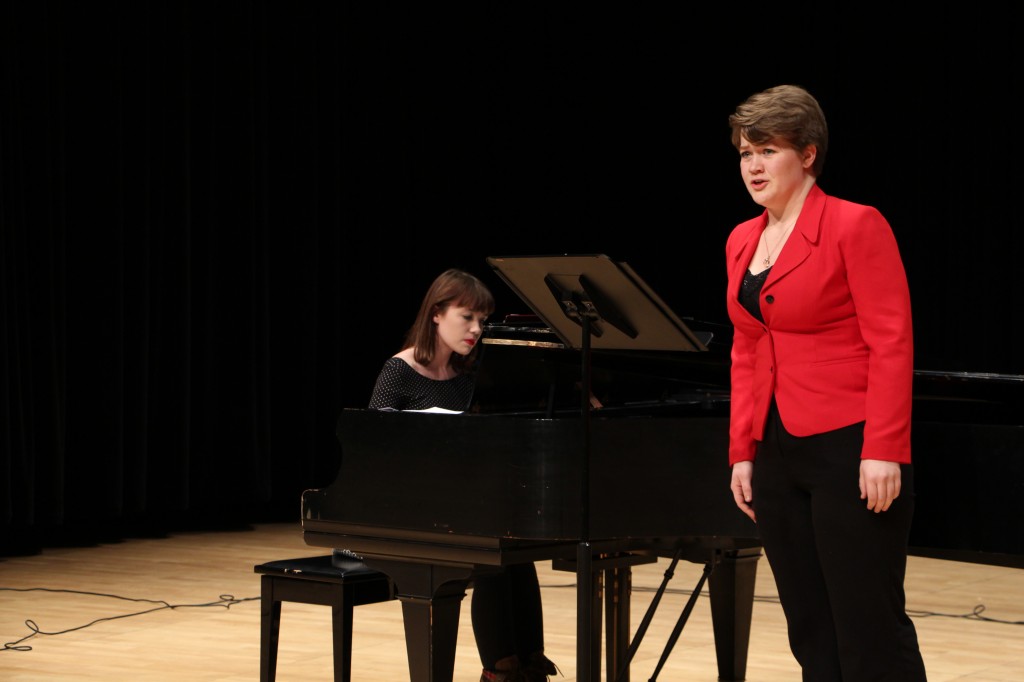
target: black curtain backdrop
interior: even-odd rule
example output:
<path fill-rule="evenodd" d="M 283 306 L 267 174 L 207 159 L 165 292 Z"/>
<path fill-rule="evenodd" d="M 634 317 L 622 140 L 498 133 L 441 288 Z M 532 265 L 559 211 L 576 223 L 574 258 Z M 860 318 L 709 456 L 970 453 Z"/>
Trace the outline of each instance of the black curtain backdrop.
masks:
<path fill-rule="evenodd" d="M 833 194 L 879 207 L 894 225 L 913 289 L 917 369 L 1024 374 L 1018 292 L 1021 235 L 1015 102 L 1022 66 L 1010 16 L 983 6 L 935 3 L 911 21 L 805 3 L 759 11 L 667 6 L 606 10 L 560 4 L 357 9 L 346 3 L 235 2 L 5 3 L 0 11 L 0 538 L 6 551 L 23 551 L 49 543 L 299 517 L 301 490 L 331 484 L 340 460 L 333 427 L 341 408 L 365 406 L 377 370 L 397 348 L 430 280 L 450 265 L 474 271 L 493 287 L 500 315 L 528 311 L 485 264 L 486 256 L 600 252 L 630 264 L 681 316 L 724 326 L 724 241 L 732 225 L 759 212 L 741 184 L 726 118 L 753 91 L 787 81 L 805 85 L 818 96 L 829 118 L 833 141 L 821 187 Z"/>

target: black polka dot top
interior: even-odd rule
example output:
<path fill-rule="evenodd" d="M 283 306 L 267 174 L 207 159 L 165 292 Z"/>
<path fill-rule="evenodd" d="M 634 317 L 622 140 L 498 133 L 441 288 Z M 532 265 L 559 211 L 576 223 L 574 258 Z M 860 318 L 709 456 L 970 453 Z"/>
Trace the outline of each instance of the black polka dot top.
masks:
<path fill-rule="evenodd" d="M 471 399 L 475 382 L 473 374 L 462 374 L 447 380 L 436 380 L 423 376 L 401 359 L 393 356 L 386 361 L 378 377 L 369 404 L 369 409 L 421 410 L 436 407 L 458 411 L 467 411 Z"/>

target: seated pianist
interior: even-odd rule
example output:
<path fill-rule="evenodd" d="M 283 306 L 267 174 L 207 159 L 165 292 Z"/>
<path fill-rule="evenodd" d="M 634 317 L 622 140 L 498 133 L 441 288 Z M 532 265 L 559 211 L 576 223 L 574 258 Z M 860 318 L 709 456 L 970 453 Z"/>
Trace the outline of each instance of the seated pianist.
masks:
<path fill-rule="evenodd" d="M 468 409 L 475 385 L 473 363 L 478 355 L 485 322 L 494 309 L 494 299 L 487 287 L 476 277 L 467 272 L 451 269 L 440 274 L 426 292 L 415 320 L 400 350 L 385 362 L 376 382 L 369 404 L 370 409 L 462 412 Z M 481 682 L 514 680 L 536 682 L 545 682 L 558 671 L 545 654 L 541 595 L 534 562 L 509 565 L 474 577 L 471 609 L 473 629 L 482 665 Z"/>

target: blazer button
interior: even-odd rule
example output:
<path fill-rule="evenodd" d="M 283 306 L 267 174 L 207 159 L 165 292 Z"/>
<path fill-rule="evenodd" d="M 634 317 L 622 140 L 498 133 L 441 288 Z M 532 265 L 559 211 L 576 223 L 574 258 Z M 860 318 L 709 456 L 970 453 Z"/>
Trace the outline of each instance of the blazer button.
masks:
<path fill-rule="evenodd" d="M 773 295 L 767 295 L 765 299 L 767 303 L 771 304 L 774 303 L 774 299 L 775 300 Z"/>

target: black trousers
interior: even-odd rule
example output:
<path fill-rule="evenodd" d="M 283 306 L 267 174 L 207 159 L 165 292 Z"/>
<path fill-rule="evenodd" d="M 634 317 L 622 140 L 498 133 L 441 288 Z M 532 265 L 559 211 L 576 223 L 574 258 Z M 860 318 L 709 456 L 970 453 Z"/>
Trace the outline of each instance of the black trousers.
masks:
<path fill-rule="evenodd" d="M 867 509 L 867 501 L 860 499 L 859 470 L 864 423 L 809 437 L 796 437 L 786 432 L 774 405 L 763 442 L 759 445 L 753 472 L 753 501 L 760 537 L 776 582 L 787 624 L 791 649 L 802 668 L 804 682 L 925 682 L 926 676 L 913 623 L 906 614 L 904 584 L 908 541 L 914 502 L 912 466 L 902 465 L 902 492 L 886 512 L 876 513 Z"/>
<path fill-rule="evenodd" d="M 541 594 L 535 564 L 512 564 L 497 572 L 475 576 L 471 604 L 472 626 L 482 664 L 486 669 L 494 670 L 497 661 L 510 656 L 518 656 L 524 662 L 533 654 L 544 650 L 543 620 Z"/>

